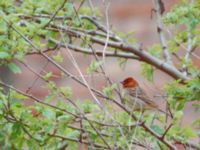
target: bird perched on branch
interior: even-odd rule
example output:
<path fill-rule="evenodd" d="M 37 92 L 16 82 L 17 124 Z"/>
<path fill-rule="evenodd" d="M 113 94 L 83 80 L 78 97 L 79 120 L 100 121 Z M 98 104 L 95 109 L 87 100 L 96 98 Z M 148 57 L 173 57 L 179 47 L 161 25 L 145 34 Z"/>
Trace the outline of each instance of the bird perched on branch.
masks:
<path fill-rule="evenodd" d="M 155 109 L 159 110 L 158 107 L 158 105 L 149 98 L 145 92 L 139 85 L 137 81 L 133 78 L 131 77 L 127 77 L 129 78 L 124 79 L 121 83 L 125 92 L 125 96 L 122 102 L 128 109 L 135 110 L 139 110 L 143 111 L 147 109 L 153 110 L 153 109 L 157 110 Z"/>

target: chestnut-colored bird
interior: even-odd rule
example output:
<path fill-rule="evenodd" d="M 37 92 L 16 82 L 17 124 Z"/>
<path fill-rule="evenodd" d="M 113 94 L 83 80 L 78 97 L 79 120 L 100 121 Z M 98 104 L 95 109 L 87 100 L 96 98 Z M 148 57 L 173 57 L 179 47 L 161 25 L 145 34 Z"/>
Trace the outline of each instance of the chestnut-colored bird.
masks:
<path fill-rule="evenodd" d="M 124 79 L 121 83 L 125 91 L 125 97 L 122 102 L 128 109 L 135 110 L 140 110 L 142 111 L 148 109 L 152 110 L 153 109 L 158 109 L 158 105 L 149 98 L 145 92 L 139 85 L 137 81 L 133 78 L 131 77 L 127 77 L 129 78 Z"/>

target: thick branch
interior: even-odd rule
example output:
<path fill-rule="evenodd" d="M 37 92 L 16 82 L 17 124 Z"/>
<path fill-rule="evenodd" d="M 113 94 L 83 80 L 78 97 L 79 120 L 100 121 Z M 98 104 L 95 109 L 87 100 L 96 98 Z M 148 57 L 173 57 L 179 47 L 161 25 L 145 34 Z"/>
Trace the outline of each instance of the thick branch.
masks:
<path fill-rule="evenodd" d="M 105 56 L 110 57 L 118 57 L 128 59 L 133 59 L 140 60 L 140 58 L 136 56 L 133 56 L 133 54 L 129 54 L 117 51 L 106 51 Z M 94 53 L 91 49 L 90 51 L 88 47 L 88 49 L 76 46 L 71 44 L 67 44 L 67 46 L 68 48 L 77 52 L 81 52 L 80 53 L 93 55 Z M 60 44 L 60 42 L 56 40 L 51 39 L 51 41 L 63 47 L 67 47 L 66 46 L 65 44 Z M 95 54 L 98 56 L 102 56 L 103 54 L 103 52 L 99 50 L 95 51 Z M 38 53 L 37 51 L 36 53 Z M 31 52 L 30 54 L 32 54 Z"/>
<path fill-rule="evenodd" d="M 135 44 L 129 45 L 128 43 L 120 42 L 114 42 L 108 41 L 108 46 L 119 49 L 119 50 L 132 53 L 137 56 L 140 57 L 141 60 L 147 63 L 152 65 L 168 74 L 169 75 L 176 79 L 177 79 L 185 80 L 190 79 L 186 76 L 176 68 L 173 66 L 165 62 L 160 60 L 160 59 L 154 57 L 147 52 L 143 49 L 137 44 Z M 60 28 L 60 30 L 63 30 L 72 36 L 74 36 L 78 38 L 80 38 L 85 35 L 76 31 L 66 29 L 62 27 L 57 27 L 55 28 Z M 105 45 L 105 41 L 104 39 L 100 39 L 95 37 L 90 37 L 90 40 L 93 42 L 97 43 L 101 45 Z"/>

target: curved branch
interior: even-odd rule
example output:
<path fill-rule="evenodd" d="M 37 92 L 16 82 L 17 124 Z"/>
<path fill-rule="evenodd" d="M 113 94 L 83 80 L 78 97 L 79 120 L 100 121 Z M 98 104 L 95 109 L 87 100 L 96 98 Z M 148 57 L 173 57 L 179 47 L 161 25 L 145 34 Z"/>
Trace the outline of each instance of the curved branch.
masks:
<path fill-rule="evenodd" d="M 140 58 L 136 56 L 133 56 L 133 54 L 129 54 L 117 51 L 107 51 L 105 54 L 105 56 L 110 57 L 118 57 L 127 59 L 131 59 L 140 60 Z M 93 51 L 88 49 L 79 47 L 71 44 L 67 44 L 67 47 L 70 49 L 76 52 L 80 52 L 81 53 L 93 55 L 94 53 Z M 52 39 L 51 40 L 51 41 L 63 47 L 66 47 L 66 45 L 64 44 L 60 44 L 59 41 Z M 103 52 L 99 50 L 97 50 L 96 52 L 95 50 L 95 54 L 98 56 L 103 56 Z"/>
<path fill-rule="evenodd" d="M 159 69 L 166 73 L 172 77 L 176 79 L 186 80 L 190 79 L 186 76 L 176 68 L 173 66 L 151 55 L 145 50 L 140 47 L 141 46 L 137 44 L 133 44 L 131 45 L 127 43 L 123 42 L 118 42 L 108 41 L 108 46 L 114 48 L 118 49 L 125 52 L 129 52 L 132 53 L 137 56 L 140 57 L 141 61 L 143 61 L 154 66 Z M 79 32 L 68 29 L 65 29 L 65 28 L 52 25 L 52 27 L 54 27 L 61 30 L 66 32 L 70 35 L 75 37 L 80 38 L 83 36 L 87 36 L 86 35 Z M 91 36 L 90 35 L 90 40 L 95 43 L 97 43 L 101 45 L 104 45 L 106 40 Z"/>

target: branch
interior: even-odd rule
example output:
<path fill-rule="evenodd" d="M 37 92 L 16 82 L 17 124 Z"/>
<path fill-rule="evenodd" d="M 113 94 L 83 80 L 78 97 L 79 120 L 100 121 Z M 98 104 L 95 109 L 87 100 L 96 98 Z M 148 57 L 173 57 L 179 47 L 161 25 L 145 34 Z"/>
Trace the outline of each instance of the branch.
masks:
<path fill-rule="evenodd" d="M 80 16 L 76 16 L 81 18 L 80 19 L 84 20 L 85 19 L 89 21 L 96 26 L 98 30 L 103 31 L 101 32 L 93 30 L 90 31 L 68 26 L 66 27 L 68 28 L 86 33 L 92 35 L 98 35 L 104 37 L 106 37 L 106 28 L 102 25 L 99 23 L 98 24 L 97 18 L 93 17 L 92 17 L 82 15 Z M 41 21 L 38 19 L 43 18 L 51 18 L 51 16 L 50 15 L 42 14 L 37 14 L 30 16 L 22 14 L 15 14 L 16 16 L 21 18 L 22 19 L 31 19 L 37 21 Z M 109 32 L 109 38 L 113 40 L 114 41 L 123 41 L 120 38 L 113 33 L 111 32 Z M 54 19 L 57 20 L 70 20 L 74 19 L 72 17 L 62 16 L 54 16 Z"/>
<path fill-rule="evenodd" d="M 188 142 L 185 143 L 186 146 L 190 148 L 192 148 L 196 150 L 200 150 L 200 145 L 198 144 L 193 143 L 188 141 Z"/>
<path fill-rule="evenodd" d="M 80 111 L 82 110 L 71 100 L 72 99 L 66 98 L 76 109 L 77 107 L 78 112 L 79 110 L 80 116 L 78 116 L 78 118 L 83 119 L 84 119 L 88 122 L 91 127 L 99 136 L 106 145 L 110 148 L 110 146 L 99 131 L 98 131 L 92 123 L 94 123 L 86 117 L 84 113 L 85 112 Z M 35 74 L 39 77 L 44 80 L 41 75 L 36 72 L 30 68 L 27 64 L 23 63 L 26 67 L 27 67 Z M 65 98 L 65 97 L 63 93 L 60 94 Z M 46 80 L 44 81 L 48 82 L 50 81 Z M 51 62 L 49 59 L 47 60 Z"/>
<path fill-rule="evenodd" d="M 170 55 L 166 40 L 164 33 L 163 26 L 164 26 L 162 22 L 161 14 L 163 13 L 164 5 L 162 1 L 163 0 L 154 0 L 155 4 L 155 9 L 157 24 L 157 31 L 159 35 L 160 39 L 160 42 L 162 46 L 164 57 L 167 63 L 171 65 L 173 65 L 172 59 Z"/>
<path fill-rule="evenodd" d="M 21 124 L 21 126 L 24 131 L 30 138 L 36 140 L 34 141 L 39 142 L 39 140 L 35 139 L 29 132 L 26 128 L 25 126 L 29 127 L 29 128 L 31 127 L 27 125 L 22 122 L 23 121 L 19 119 L 14 116 L 14 113 L 13 115 L 11 109 L 9 112 L 12 117 L 14 121 L 20 124 Z M 77 139 L 66 137 L 62 137 L 63 140 L 73 141 L 74 142 L 81 143 L 89 145 L 92 145 L 97 148 L 101 148 L 108 149 L 108 148 L 102 145 L 97 144 L 88 142 L 86 141 L 82 141 Z M 68 125 L 70 126 L 66 126 L 68 127 L 75 130 L 84 131 L 85 133 L 85 130 L 81 128 L 81 129 L 77 127 L 72 126 Z M 52 134 L 48 133 L 49 136 L 59 138 L 57 137 L 61 138 L 61 136 L 54 134 L 56 133 Z M 9 122 L 11 121 L 6 118 L 4 119 L 8 120 Z M 88 131 L 86 132 L 90 132 L 92 131 Z"/>
<path fill-rule="evenodd" d="M 143 123 L 139 124 L 139 126 L 141 126 L 145 131 L 149 133 L 157 139 L 164 144 L 169 148 L 172 150 L 174 150 L 175 149 L 173 145 L 172 145 L 166 141 L 161 138 L 163 137 L 161 137 L 155 132 L 153 130 Z M 106 97 L 107 100 L 111 100 L 112 101 L 118 106 L 124 110 L 126 112 L 135 120 L 139 120 L 140 123 L 140 119 L 138 119 L 134 114 L 129 111 L 121 104 L 117 101 L 113 99 L 108 98 Z M 63 68 L 63 67 L 56 63 L 49 57 L 46 54 L 42 53 L 40 54 L 43 56 L 51 62 L 65 73 L 68 75 L 70 74 Z M 87 87 L 88 86 L 84 83 L 78 80 L 73 76 L 70 76 L 77 80 L 81 85 L 82 83 L 82 85 Z M 96 92 L 98 92 L 99 94 L 99 92 L 93 89 L 90 88 L 92 87 L 89 87 L 91 91 Z M 106 144 L 106 141 L 104 141 L 107 146 L 109 147 L 110 146 Z M 97 134 L 100 135 L 101 138 L 101 134 Z M 97 130 L 96 132 L 98 133 Z M 103 138 L 102 139 L 103 141 Z"/>
<path fill-rule="evenodd" d="M 185 75 L 189 74 L 187 73 L 187 69 L 188 63 L 189 63 L 193 48 L 192 47 L 192 42 L 191 33 L 192 32 L 188 31 L 187 38 L 187 46 L 186 53 L 184 58 L 185 60 L 185 64 L 183 66 L 183 70 Z"/>
<path fill-rule="evenodd" d="M 0 85 L 7 87 L 27 97 L 28 97 L 36 102 L 38 102 L 39 103 L 50 107 L 61 111 L 71 115 L 77 118 L 82 118 L 86 120 L 91 126 L 95 131 L 101 138 L 110 149 L 110 145 L 107 144 L 102 137 L 101 133 L 98 132 L 100 131 L 97 131 L 95 127 L 90 123 L 93 122 L 86 117 L 84 116 L 79 116 L 70 112 L 69 112 L 65 109 L 60 108 L 50 104 L 44 102 L 39 100 L 39 99 L 31 95 L 27 94 L 22 91 L 19 90 L 4 83 L 0 81 Z M 171 149 L 174 150 L 175 148 L 161 137 L 155 132 L 150 128 L 144 124 L 144 122 L 140 123 L 137 124 L 142 127 L 145 131 L 149 133 L 154 137 Z M 129 114 L 134 120 L 138 120 L 136 116 L 132 113 L 130 112 L 123 106 L 119 103 L 117 101 L 113 100 L 113 102 L 119 106 Z"/>
<path fill-rule="evenodd" d="M 129 54 L 117 51 L 106 51 L 105 56 L 110 57 L 118 57 L 127 59 L 131 59 L 140 60 L 140 58 L 136 56 L 133 56 L 133 54 Z M 71 44 L 67 44 L 67 46 L 68 48 L 77 52 L 81 52 L 80 53 L 93 55 L 95 53 L 91 50 L 89 50 L 85 48 L 79 47 Z M 59 46 L 66 47 L 66 45 L 59 42 L 59 41 L 52 39 L 51 40 L 52 42 L 59 45 Z M 98 56 L 103 56 L 103 52 L 99 50 L 98 50 L 94 52 L 96 53 L 95 54 Z M 31 52 L 33 53 L 29 53 L 29 55 L 32 54 L 40 54 L 37 52 Z M 47 51 L 42 51 L 45 52 Z"/>
<path fill-rule="evenodd" d="M 7 87 L 17 92 L 18 93 L 22 94 L 22 95 L 27 97 L 34 101 L 43 105 L 45 105 L 57 110 L 64 112 L 73 116 L 77 118 L 81 118 L 86 120 L 94 131 L 95 131 L 109 149 L 111 149 L 109 144 L 105 140 L 102 134 L 96 129 L 92 123 L 93 123 L 92 121 L 87 118 L 84 114 L 81 114 L 80 116 L 68 111 L 65 109 L 60 108 L 56 106 L 46 103 L 33 96 L 26 93 L 13 87 L 11 87 L 11 86 L 4 83 L 0 81 L 0 85 L 3 86 Z"/>
<path fill-rule="evenodd" d="M 113 101 L 115 104 L 121 108 L 126 112 L 135 120 L 141 121 L 133 114 L 133 113 L 129 111 L 121 104 L 117 101 L 104 96 L 102 93 L 90 87 L 89 87 L 83 82 L 78 79 L 69 72 L 63 68 L 63 67 L 56 63 L 48 56 L 44 53 L 27 38 L 20 32 L 11 24 L 6 20 L 4 19 L 11 27 L 15 32 L 16 32 L 28 43 L 36 50 L 45 58 L 50 62 L 61 70 L 67 75 L 69 76 L 80 84 L 86 87 L 93 92 L 94 92 L 99 95 L 104 97 L 107 100 Z M 149 58 L 150 57 L 154 58 L 154 57 L 145 52 L 143 52 L 141 48 L 137 45 L 135 45 L 135 47 L 130 46 L 123 43 L 109 42 L 108 40 L 108 46 L 113 46 L 113 47 L 121 49 L 125 51 L 129 51 L 140 56 L 141 54 L 141 56 Z M 138 125 L 143 128 L 143 129 L 161 142 L 165 145 L 172 150 L 176 149 L 175 147 L 166 141 L 161 138 L 163 137 L 160 136 L 150 128 L 143 122 Z M 82 116 L 80 117 L 82 117 L 88 121 L 88 122 L 95 131 L 100 137 L 105 144 L 110 148 L 110 145 L 105 140 L 99 132 L 86 117 Z M 34 99 L 34 97 L 25 93 L 20 91 L 17 89 L 5 84 L 0 81 L 0 85 L 2 85 L 12 89 L 22 94 L 23 95 Z M 51 107 L 68 113 L 68 111 L 62 109 L 52 105 L 42 102 L 36 98 L 34 100 L 42 104 L 46 104 L 46 105 Z M 100 39 L 92 37 L 91 36 L 91 40 L 95 42 L 100 44 L 104 44 L 104 41 Z M 76 37 L 82 38 L 81 37 L 81 35 L 84 36 L 86 36 L 79 33 L 70 31 L 64 29 L 62 30 L 67 31 L 73 35 L 73 37 L 75 33 Z M 140 54 L 140 50 L 142 53 Z"/>
<path fill-rule="evenodd" d="M 88 145 L 91 145 L 97 148 L 107 149 L 111 149 L 102 145 L 89 142 L 85 141 L 81 141 L 78 139 L 66 137 L 60 135 L 54 134 L 48 134 L 49 136 L 63 139 L 64 140 L 72 141 L 73 142 L 80 143 Z"/>
<path fill-rule="evenodd" d="M 121 41 L 119 42 L 112 42 L 108 41 L 108 46 L 113 47 L 111 48 L 116 48 L 123 51 L 128 52 L 130 52 L 136 55 L 143 61 L 154 66 L 159 69 L 163 71 L 172 77 L 176 79 L 186 80 L 190 78 L 187 77 L 175 67 L 168 64 L 163 61 L 159 60 L 159 59 L 152 56 L 138 45 L 137 44 L 133 45 L 130 45 L 123 42 L 117 38 L 118 41 Z M 53 25 L 50 26 L 53 27 L 56 29 L 58 29 L 67 32 L 73 36 L 80 38 L 82 37 L 80 36 L 87 36 L 83 34 L 76 31 L 70 30 L 63 27 L 60 27 Z M 92 41 L 101 45 L 105 45 L 105 41 L 102 39 L 97 38 L 95 37 L 91 37 L 91 39 Z M 91 18 L 86 16 L 83 16 L 81 17 L 89 20 L 94 22 L 92 23 L 96 23 L 96 24 L 101 30 L 105 32 L 105 28 L 103 28 L 103 26 L 98 24 L 96 21 Z M 36 47 L 31 44 L 30 40 L 26 40 L 28 39 L 22 35 L 21 35 L 24 39 L 36 49 L 39 51 Z M 20 34 L 15 28 L 14 30 Z M 13 28 L 12 25 L 11 27 Z"/>
<path fill-rule="evenodd" d="M 174 124 L 170 124 L 165 131 L 162 136 L 162 139 L 164 139 L 167 133 L 171 128 L 173 125 Z"/>
<path fill-rule="evenodd" d="M 6 84 L 7 83 L 4 83 L 0 81 L 0 85 L 6 87 L 15 91 L 20 94 L 22 94 L 22 95 L 27 97 L 36 102 L 41 104 L 55 109 L 66 113 L 71 115 L 75 117 L 75 118 L 79 118 L 79 116 L 70 112 L 65 109 L 60 108 L 55 106 L 48 103 L 46 103 L 35 97 L 22 91 L 18 89 L 16 89 L 16 88 Z"/>
<path fill-rule="evenodd" d="M 38 21 L 40 21 L 36 19 L 41 18 L 51 18 L 51 16 L 47 14 L 34 14 L 30 16 L 31 15 L 27 15 L 18 13 L 19 14 L 13 14 L 16 16 L 22 19 L 34 19 L 34 18 Z M 54 20 L 64 20 L 62 19 L 72 20 L 72 18 L 71 17 L 67 17 L 66 15 L 66 17 L 60 16 L 56 16 L 55 15 Z"/>
<path fill-rule="evenodd" d="M 107 30 L 106 27 L 105 27 L 98 22 L 96 18 L 87 16 L 82 16 L 79 18 L 84 19 L 86 19 L 90 21 L 92 23 L 100 30 L 107 34 Z M 115 40 L 119 42 L 122 41 L 121 38 L 120 38 L 112 33 L 113 32 L 109 32 L 109 35 L 113 37 Z"/>
<path fill-rule="evenodd" d="M 172 77 L 176 79 L 186 80 L 190 79 L 186 76 L 176 68 L 173 66 L 151 55 L 143 49 L 137 44 L 132 44 L 132 45 L 122 42 L 114 42 L 108 41 L 108 46 L 114 48 L 118 49 L 125 52 L 128 52 L 132 53 L 137 56 L 140 57 L 141 61 L 143 61 L 154 66 L 159 69 L 163 71 Z M 80 38 L 83 36 L 87 36 L 79 32 L 68 29 L 66 29 L 62 27 L 54 26 L 55 27 L 60 29 L 61 30 L 66 32 L 70 35 L 75 37 Z M 92 36 L 91 35 L 90 40 L 93 42 L 100 44 L 100 45 L 104 45 L 105 43 L 104 39 L 100 39 Z"/>
<path fill-rule="evenodd" d="M 56 10 L 50 19 L 44 26 L 44 28 L 47 27 L 56 16 L 59 11 L 65 6 L 65 2 L 66 4 L 68 0 L 64 0 L 60 7 Z"/>

